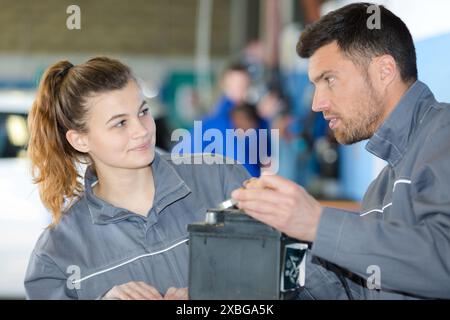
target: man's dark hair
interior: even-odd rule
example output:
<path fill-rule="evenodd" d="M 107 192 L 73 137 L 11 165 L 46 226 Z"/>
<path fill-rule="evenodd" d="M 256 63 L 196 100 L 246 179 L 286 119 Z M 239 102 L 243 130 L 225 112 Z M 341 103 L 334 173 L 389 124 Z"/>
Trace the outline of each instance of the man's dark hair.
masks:
<path fill-rule="evenodd" d="M 225 72 L 241 72 L 249 74 L 248 69 L 245 64 L 244 64 L 240 62 L 234 62 L 230 64 L 229 64 L 226 69 Z"/>
<path fill-rule="evenodd" d="M 258 125 L 261 120 L 262 120 L 257 111 L 257 106 L 253 104 L 246 102 L 242 102 L 237 104 L 230 110 L 230 115 L 241 113 L 247 119 L 256 122 Z"/>
<path fill-rule="evenodd" d="M 225 66 L 225 68 L 221 70 L 220 74 L 220 78 L 222 79 L 229 74 L 233 72 L 236 72 L 247 75 L 249 78 L 250 76 L 250 74 L 248 69 L 245 64 L 244 64 L 240 62 L 233 62 Z"/>
<path fill-rule="evenodd" d="M 336 40 L 340 49 L 354 62 L 367 66 L 371 58 L 386 54 L 391 55 L 395 60 L 400 72 L 402 80 L 406 83 L 414 82 L 417 78 L 416 54 L 412 37 L 407 27 L 401 19 L 383 6 L 379 5 L 380 19 L 380 28 L 369 28 L 367 22 L 373 13 L 367 9 L 375 4 L 367 3 L 355 3 L 343 7 L 329 13 L 316 22 L 308 26 L 301 36 L 297 45 L 297 52 L 301 58 L 309 58 L 320 48 Z"/>

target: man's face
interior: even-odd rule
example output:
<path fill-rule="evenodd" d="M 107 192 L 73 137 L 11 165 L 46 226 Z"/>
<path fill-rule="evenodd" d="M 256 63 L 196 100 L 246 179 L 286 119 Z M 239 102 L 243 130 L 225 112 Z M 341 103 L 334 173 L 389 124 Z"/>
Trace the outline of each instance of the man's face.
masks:
<path fill-rule="evenodd" d="M 337 141 L 342 144 L 350 144 L 370 138 L 378 128 L 381 123 L 385 107 L 383 97 L 374 89 L 370 67 L 366 73 L 361 66 L 356 65 L 342 52 L 335 41 L 318 49 L 310 58 L 309 71 L 309 77 L 315 86 L 315 91 L 312 106 L 313 111 L 323 113 L 325 119 L 329 121 L 329 126 L 334 132 Z"/>

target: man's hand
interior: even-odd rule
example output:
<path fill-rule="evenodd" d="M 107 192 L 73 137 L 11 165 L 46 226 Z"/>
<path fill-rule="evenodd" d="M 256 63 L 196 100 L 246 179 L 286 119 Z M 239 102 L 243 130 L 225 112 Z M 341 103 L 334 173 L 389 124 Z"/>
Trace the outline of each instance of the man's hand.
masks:
<path fill-rule="evenodd" d="M 170 287 L 167 291 L 164 297 L 165 300 L 188 300 L 188 288 L 178 288 Z"/>
<path fill-rule="evenodd" d="M 109 291 L 105 295 L 102 299 L 109 300 L 162 300 L 163 298 L 156 288 L 153 287 L 144 282 L 129 282 L 121 285 L 115 286 Z"/>
<path fill-rule="evenodd" d="M 264 174 L 258 179 L 251 179 L 245 185 L 245 189 L 241 188 L 233 191 L 231 195 L 238 203 L 238 207 L 254 218 L 264 223 L 269 225 L 291 237 L 304 241 L 314 242 L 318 225 L 322 212 L 322 208 L 320 204 L 300 186 L 293 182 L 276 175 L 268 174 Z"/>

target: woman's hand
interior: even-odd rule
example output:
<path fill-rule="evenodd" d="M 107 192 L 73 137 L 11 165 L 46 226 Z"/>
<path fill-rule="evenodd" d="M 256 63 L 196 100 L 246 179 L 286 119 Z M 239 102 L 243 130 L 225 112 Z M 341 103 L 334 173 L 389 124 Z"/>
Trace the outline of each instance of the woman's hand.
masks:
<path fill-rule="evenodd" d="M 158 290 L 144 282 L 129 282 L 124 284 L 115 286 L 104 295 L 102 299 L 107 300 L 162 300 L 163 298 Z"/>
<path fill-rule="evenodd" d="M 164 297 L 165 300 L 188 300 L 188 288 L 178 288 L 170 287 L 167 291 Z"/>

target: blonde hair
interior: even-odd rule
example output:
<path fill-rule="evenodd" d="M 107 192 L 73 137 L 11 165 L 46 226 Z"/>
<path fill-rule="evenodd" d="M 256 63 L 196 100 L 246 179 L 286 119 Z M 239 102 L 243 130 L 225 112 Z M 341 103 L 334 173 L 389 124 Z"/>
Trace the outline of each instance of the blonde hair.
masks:
<path fill-rule="evenodd" d="M 66 139 L 67 131 L 72 129 L 84 133 L 88 132 L 87 121 L 89 110 L 86 104 L 86 98 L 95 94 L 124 88 L 133 77 L 129 68 L 117 60 L 105 57 L 96 57 L 82 64 L 75 66 L 66 60 L 55 63 L 46 70 L 41 80 L 36 99 L 33 104 L 28 119 L 28 123 L 30 131 L 30 138 L 28 146 L 28 152 L 31 162 L 33 182 L 38 184 L 40 197 L 44 205 L 52 213 L 52 222 L 50 227 L 55 226 L 61 219 L 65 211 L 83 193 L 83 184 L 78 180 L 80 176 L 77 169 L 77 163 L 93 163 L 89 156 L 74 149 Z"/>

